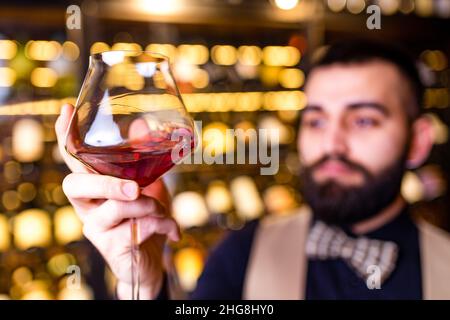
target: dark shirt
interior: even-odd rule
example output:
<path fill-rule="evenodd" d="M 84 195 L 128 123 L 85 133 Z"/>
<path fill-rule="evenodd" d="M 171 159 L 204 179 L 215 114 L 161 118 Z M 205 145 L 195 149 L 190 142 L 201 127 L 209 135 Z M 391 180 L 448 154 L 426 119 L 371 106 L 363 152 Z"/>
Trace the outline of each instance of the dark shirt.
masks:
<path fill-rule="evenodd" d="M 332 259 L 323 261 L 313 260 L 308 260 L 308 266 L 306 292 L 306 299 L 422 299 L 419 238 L 418 231 L 406 209 L 389 223 L 376 230 L 365 235 L 370 238 L 375 239 L 393 241 L 399 246 L 399 254 L 395 270 L 381 286 L 381 289 L 368 289 L 365 280 L 357 276 L 351 268 L 341 259 Z M 198 281 L 197 287 L 190 296 L 191 299 L 242 299 L 242 294 L 245 274 L 253 240 L 259 221 L 255 220 L 246 224 L 243 229 L 229 233 L 226 237 L 212 252 L 208 258 L 203 272 Z M 349 236 L 355 237 L 351 232 L 345 230 Z"/>

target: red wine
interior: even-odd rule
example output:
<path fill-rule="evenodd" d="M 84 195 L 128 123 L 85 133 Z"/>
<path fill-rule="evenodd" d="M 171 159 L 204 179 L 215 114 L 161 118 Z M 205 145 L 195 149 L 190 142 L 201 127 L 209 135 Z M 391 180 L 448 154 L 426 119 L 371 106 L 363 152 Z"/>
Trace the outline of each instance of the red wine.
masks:
<path fill-rule="evenodd" d="M 99 173 L 125 179 L 136 181 L 142 187 L 149 185 L 175 165 L 174 159 L 172 159 L 172 150 L 176 147 L 180 151 L 177 156 L 183 157 L 193 149 L 194 141 L 191 135 L 191 146 L 185 146 L 185 149 L 181 148 L 183 141 L 179 140 L 171 140 L 171 133 L 157 131 L 153 131 L 142 137 L 119 145 L 109 146 L 95 147 L 79 143 L 81 141 L 74 141 L 75 152 L 71 152 L 76 157 Z M 181 128 L 185 131 L 189 129 Z"/>

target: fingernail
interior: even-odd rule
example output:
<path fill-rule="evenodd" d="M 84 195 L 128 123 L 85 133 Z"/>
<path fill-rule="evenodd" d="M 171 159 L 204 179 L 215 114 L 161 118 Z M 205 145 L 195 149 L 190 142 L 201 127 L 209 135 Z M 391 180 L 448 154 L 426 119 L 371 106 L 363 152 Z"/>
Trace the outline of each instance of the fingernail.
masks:
<path fill-rule="evenodd" d="M 124 183 L 122 186 L 122 192 L 129 198 L 133 199 L 136 197 L 137 191 L 137 187 L 135 183 L 127 182 L 129 183 Z"/>

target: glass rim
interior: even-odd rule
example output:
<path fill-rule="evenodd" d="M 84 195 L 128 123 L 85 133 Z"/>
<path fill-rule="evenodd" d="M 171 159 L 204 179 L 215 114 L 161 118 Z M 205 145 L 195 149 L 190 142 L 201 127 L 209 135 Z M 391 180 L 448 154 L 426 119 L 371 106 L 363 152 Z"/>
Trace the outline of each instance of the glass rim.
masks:
<path fill-rule="evenodd" d="M 141 50 L 123 49 L 117 49 L 115 50 L 108 50 L 96 53 L 90 54 L 88 58 L 98 60 L 102 59 L 102 55 L 105 53 L 117 52 L 130 53 L 135 53 L 137 57 L 138 56 L 143 54 L 147 54 L 151 56 L 156 56 L 160 58 L 169 62 L 170 62 L 170 58 L 166 55 L 158 52 L 145 50 Z M 133 55 L 128 56 L 133 58 Z"/>

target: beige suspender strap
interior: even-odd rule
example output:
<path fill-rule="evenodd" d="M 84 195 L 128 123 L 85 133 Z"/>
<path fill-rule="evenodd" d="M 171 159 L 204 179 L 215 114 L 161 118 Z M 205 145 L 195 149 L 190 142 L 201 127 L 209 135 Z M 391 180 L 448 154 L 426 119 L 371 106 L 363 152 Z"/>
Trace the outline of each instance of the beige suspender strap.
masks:
<path fill-rule="evenodd" d="M 303 299 L 305 294 L 307 261 L 305 253 L 305 244 L 309 226 L 311 214 L 307 211 L 294 214 L 291 216 L 274 218 L 270 217 L 262 220 L 256 232 L 247 268 L 243 292 L 243 299 L 251 300 L 284 299 L 288 300 Z"/>
<path fill-rule="evenodd" d="M 255 234 L 247 268 L 243 292 L 243 298 L 249 300 L 284 299 L 291 300 L 304 298 L 306 282 L 307 266 L 307 261 L 305 253 L 305 244 L 311 216 L 310 212 L 302 212 L 288 217 L 276 218 L 269 217 L 262 220 Z M 421 258 L 423 298 L 428 300 L 433 299 L 450 299 L 450 235 L 444 231 L 423 220 L 419 220 L 418 223 Z"/>
<path fill-rule="evenodd" d="M 443 299 L 450 299 L 450 237 L 448 233 L 438 228 L 423 220 L 419 220 L 417 224 L 420 232 L 419 237 L 421 251 L 421 255 L 423 298 L 428 300 Z"/>

